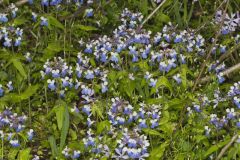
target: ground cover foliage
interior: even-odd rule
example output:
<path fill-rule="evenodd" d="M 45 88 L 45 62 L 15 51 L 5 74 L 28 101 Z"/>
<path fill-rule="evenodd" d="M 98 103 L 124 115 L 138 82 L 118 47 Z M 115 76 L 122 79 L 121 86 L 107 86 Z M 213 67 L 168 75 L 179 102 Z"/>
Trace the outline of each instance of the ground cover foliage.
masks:
<path fill-rule="evenodd" d="M 101 160 L 114 159 L 147 159 L 151 160 L 164 159 L 240 159 L 240 73 L 240 57 L 239 53 L 240 43 L 240 4 L 239 0 L 212 1 L 198 0 L 87 0 L 25 0 L 17 1 L 1 0 L 0 5 L 0 131 L 1 140 L 0 155 L 1 159 L 13 160 L 80 159 L 97 159 Z"/>

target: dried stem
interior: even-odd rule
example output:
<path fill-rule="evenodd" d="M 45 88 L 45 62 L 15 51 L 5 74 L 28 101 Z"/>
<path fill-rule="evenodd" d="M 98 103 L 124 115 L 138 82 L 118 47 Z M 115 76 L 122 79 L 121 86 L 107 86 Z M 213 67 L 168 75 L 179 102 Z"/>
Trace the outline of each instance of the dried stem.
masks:
<path fill-rule="evenodd" d="M 15 3 L 16 6 L 20 6 L 28 2 L 28 0 L 22 0 Z"/>
<path fill-rule="evenodd" d="M 230 142 L 222 149 L 220 153 L 217 157 L 216 160 L 220 160 L 224 154 L 228 149 L 236 140 L 238 138 L 238 134 L 235 134 L 232 138 Z"/>
<path fill-rule="evenodd" d="M 236 71 L 240 70 L 240 63 L 237 64 L 222 72 L 223 74 L 223 76 L 227 76 L 232 73 Z M 199 84 L 205 83 L 211 80 L 211 76 L 209 76 L 202 78 L 199 82 Z"/>
<path fill-rule="evenodd" d="M 221 28 L 223 24 L 227 9 L 229 1 L 230 0 L 228 0 L 226 4 L 226 5 L 223 16 L 221 20 L 221 23 L 220 23 L 218 31 L 216 35 L 213 43 L 210 47 L 207 55 L 205 63 L 203 63 L 201 67 L 200 72 L 194 84 L 192 91 L 193 92 L 195 91 L 197 84 L 198 84 L 201 77 L 206 66 L 207 62 L 211 55 L 213 47 L 215 46 L 218 38 L 221 32 Z M 180 119 L 178 123 L 176 128 L 177 128 L 181 127 L 183 122 L 185 113 L 187 108 L 187 106 L 186 106 L 182 108 L 180 115 Z"/>
<path fill-rule="evenodd" d="M 206 57 L 206 61 L 203 63 L 202 64 L 199 74 L 195 82 L 193 87 L 192 92 L 194 92 L 201 77 L 203 73 L 207 63 L 211 55 L 212 51 L 212 50 L 216 44 L 217 40 L 220 35 L 222 26 L 224 24 L 224 20 L 226 15 L 227 8 L 229 3 L 229 0 L 228 0 L 224 11 L 218 31 L 214 39 L 214 41 L 210 47 L 210 48 Z"/>
<path fill-rule="evenodd" d="M 226 53 L 222 55 L 219 59 L 219 63 L 220 63 L 225 59 L 230 56 L 233 52 L 240 48 L 240 42 L 239 44 L 235 46 L 230 50 Z"/>
<path fill-rule="evenodd" d="M 16 6 L 20 6 L 28 2 L 28 0 L 21 0 L 15 3 Z M 10 7 L 6 7 L 6 9 L 2 11 L 4 12 L 8 12 L 10 9 Z"/>
<path fill-rule="evenodd" d="M 157 12 L 166 1 L 167 0 L 163 0 L 158 6 L 158 7 L 154 9 L 151 13 L 150 15 L 149 13 L 149 15 L 141 24 L 138 29 L 141 29 L 146 22 Z"/>

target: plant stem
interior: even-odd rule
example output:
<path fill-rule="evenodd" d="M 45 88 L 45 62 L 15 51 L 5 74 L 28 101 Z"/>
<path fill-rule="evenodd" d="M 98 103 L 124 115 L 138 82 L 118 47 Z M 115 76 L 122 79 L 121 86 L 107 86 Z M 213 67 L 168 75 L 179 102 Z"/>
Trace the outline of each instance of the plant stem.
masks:
<path fill-rule="evenodd" d="M 231 143 L 234 143 L 238 137 L 238 134 L 235 134 L 232 138 L 230 142 L 223 148 L 217 157 L 216 160 L 220 160 L 229 147 L 233 144 Z"/>
<path fill-rule="evenodd" d="M 47 88 L 45 86 L 44 90 L 45 94 L 46 105 L 47 109 L 47 114 L 48 112 L 48 101 L 47 92 Z"/>
<path fill-rule="evenodd" d="M 139 31 L 147 21 L 157 12 L 166 1 L 167 0 L 163 0 L 158 6 L 158 7 L 153 10 L 153 12 L 151 12 L 151 13 L 141 24 L 138 29 Z"/>
<path fill-rule="evenodd" d="M 202 64 L 200 71 L 196 80 L 193 87 L 192 92 L 194 92 L 201 77 L 203 73 L 209 59 L 211 55 L 212 51 L 215 46 L 217 42 L 218 37 L 220 36 L 222 25 L 224 24 L 224 20 L 226 16 L 226 12 L 228 7 L 229 1 L 230 0 L 228 0 L 226 4 L 226 5 L 221 21 L 221 23 L 220 23 L 218 31 L 214 39 L 214 41 L 210 47 L 208 53 L 206 57 L 206 61 L 203 63 Z"/>
<path fill-rule="evenodd" d="M 30 126 L 32 121 L 31 118 L 31 101 L 29 96 L 28 101 L 28 106 L 29 112 L 29 116 Z M 28 79 L 28 86 L 32 85 L 30 83 L 30 68 L 29 66 Z"/>
<path fill-rule="evenodd" d="M 223 74 L 224 77 L 226 75 L 227 76 L 232 73 L 238 70 L 240 70 L 240 63 L 237 64 L 222 72 Z M 199 81 L 199 84 L 205 83 L 211 80 L 211 78 L 212 77 L 208 76 L 203 78 Z"/>
<path fill-rule="evenodd" d="M 4 159 L 4 138 L 2 138 L 2 159 Z"/>

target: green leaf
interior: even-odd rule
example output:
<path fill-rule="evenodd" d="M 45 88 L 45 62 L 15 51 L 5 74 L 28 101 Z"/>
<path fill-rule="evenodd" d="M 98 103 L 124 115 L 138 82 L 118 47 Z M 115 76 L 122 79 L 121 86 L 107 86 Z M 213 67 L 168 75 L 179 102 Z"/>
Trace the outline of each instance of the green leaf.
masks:
<path fill-rule="evenodd" d="M 92 59 L 91 57 L 90 62 L 93 67 L 96 67 L 96 63 L 93 57 Z"/>
<path fill-rule="evenodd" d="M 147 15 L 148 11 L 148 7 L 149 9 L 148 4 L 148 0 L 143 0 L 139 1 L 139 2 L 138 6 L 140 10 L 143 15 Z"/>
<path fill-rule="evenodd" d="M 30 158 L 30 154 L 31 148 L 26 148 L 28 149 L 20 150 L 18 157 L 18 160 L 29 160 Z"/>
<path fill-rule="evenodd" d="M 22 100 L 28 99 L 30 97 L 36 93 L 39 88 L 39 85 L 32 85 L 34 86 L 29 86 L 24 92 L 20 94 L 18 98 Z"/>
<path fill-rule="evenodd" d="M 172 93 L 173 91 L 172 86 L 168 80 L 165 76 L 161 76 L 158 80 L 156 84 L 156 88 L 161 87 L 159 86 L 164 86 L 168 88 Z"/>
<path fill-rule="evenodd" d="M 160 12 L 157 16 L 158 23 L 159 22 L 167 23 L 171 21 L 170 17 L 165 14 L 161 13 Z"/>
<path fill-rule="evenodd" d="M 74 26 L 82 30 L 87 31 L 94 31 L 98 30 L 98 28 L 91 26 L 79 25 Z"/>
<path fill-rule="evenodd" d="M 14 23 L 15 26 L 18 26 L 24 24 L 28 21 L 25 17 L 22 16 L 20 17 L 15 18 L 13 23 Z"/>
<path fill-rule="evenodd" d="M 17 103 L 27 99 L 36 93 L 39 88 L 39 85 L 33 85 L 35 86 L 30 86 L 23 92 L 19 94 L 13 93 L 8 94 L 1 98 L 0 97 L 0 102 L 12 102 Z"/>
<path fill-rule="evenodd" d="M 174 11 L 176 18 L 178 26 L 179 24 L 180 29 L 183 25 L 180 13 L 180 8 L 179 7 L 181 6 L 179 2 L 179 0 L 176 0 L 174 4 Z"/>
<path fill-rule="evenodd" d="M 106 129 L 109 130 L 110 128 L 110 122 L 106 120 L 104 121 L 103 121 L 97 124 L 97 132 L 98 134 L 102 133 L 102 131 Z"/>
<path fill-rule="evenodd" d="M 66 104 L 65 106 L 64 119 L 62 128 L 61 132 L 60 143 L 60 148 L 59 152 L 60 152 L 62 151 L 64 146 L 65 146 L 65 143 L 67 136 L 69 128 L 69 114 L 68 109 Z"/>
<path fill-rule="evenodd" d="M 181 74 L 180 75 L 182 80 L 182 84 L 185 90 L 187 87 L 187 66 L 186 65 L 182 65 L 181 68 Z"/>
<path fill-rule="evenodd" d="M 215 145 L 212 145 L 206 152 L 204 156 L 205 157 L 207 157 L 214 152 L 215 152 L 219 149 L 226 145 L 230 140 L 228 137 L 226 140 Z"/>
<path fill-rule="evenodd" d="M 63 50 L 63 46 L 58 42 L 50 42 L 49 44 L 48 42 L 48 47 L 43 50 L 43 61 L 44 61 L 51 58 L 55 56 L 55 54 Z"/>
<path fill-rule="evenodd" d="M 13 160 L 17 158 L 17 153 L 18 155 L 19 149 L 17 148 L 13 148 L 8 151 L 9 152 L 7 156 L 7 157 L 9 160 Z"/>
<path fill-rule="evenodd" d="M 163 115 L 159 124 L 160 125 L 161 125 L 165 124 L 169 122 L 170 118 L 169 112 L 166 110 L 167 111 L 163 111 Z"/>
<path fill-rule="evenodd" d="M 147 128 L 143 129 L 144 132 L 149 135 L 158 136 L 164 137 L 164 135 L 155 130 L 149 129 L 150 128 Z"/>
<path fill-rule="evenodd" d="M 12 58 L 11 61 L 12 62 L 14 66 L 25 79 L 27 78 L 27 75 L 23 67 L 23 65 L 18 59 Z"/>
<path fill-rule="evenodd" d="M 167 122 L 163 124 L 160 124 L 160 130 L 164 132 L 165 134 L 166 132 L 169 137 L 172 133 L 174 129 L 174 124 L 169 122 Z"/>
<path fill-rule="evenodd" d="M 93 115 L 98 117 L 102 119 L 105 118 L 103 116 L 103 112 L 101 106 L 100 107 L 101 103 L 98 103 L 98 106 L 97 104 L 93 104 L 92 109 L 92 111 Z"/>
<path fill-rule="evenodd" d="M 165 141 L 165 142 L 160 145 L 160 146 L 153 149 L 150 154 L 149 160 L 157 160 L 161 159 L 164 153 L 165 149 L 169 144 L 169 141 Z"/>
<path fill-rule="evenodd" d="M 150 98 L 152 99 L 148 99 L 146 100 L 147 104 L 160 104 L 164 103 L 165 99 L 163 98 Z"/>
<path fill-rule="evenodd" d="M 187 9 L 188 1 L 189 0 L 185 0 L 183 1 L 184 5 L 184 11 L 183 18 L 185 23 L 187 23 L 188 7 Z"/>
<path fill-rule="evenodd" d="M 73 140 L 77 140 L 77 132 L 71 129 L 70 128 L 69 132 L 71 136 L 72 141 Z"/>
<path fill-rule="evenodd" d="M 132 97 L 132 94 L 136 86 L 135 87 L 136 83 L 134 81 L 126 80 L 125 79 L 122 81 L 122 85 L 126 86 L 125 87 L 124 89 L 126 93 L 129 97 Z"/>
<path fill-rule="evenodd" d="M 62 128 L 62 127 L 64 120 L 65 106 L 61 105 L 57 107 L 55 111 L 57 120 L 58 129 L 61 130 Z"/>
<path fill-rule="evenodd" d="M 167 105 L 168 105 L 170 110 L 178 110 L 182 109 L 185 105 L 186 104 L 186 100 L 175 98 L 171 99 L 170 101 L 168 101 Z"/>
<path fill-rule="evenodd" d="M 59 28 L 63 30 L 64 30 L 64 24 L 63 26 L 61 22 L 60 22 L 55 18 L 51 16 L 47 16 L 49 24 L 52 26 Z"/>
<path fill-rule="evenodd" d="M 56 141 L 54 137 L 55 136 L 51 136 L 48 138 L 48 142 L 49 141 L 52 153 L 52 156 L 55 157 L 58 155 L 58 150 L 56 145 Z"/>

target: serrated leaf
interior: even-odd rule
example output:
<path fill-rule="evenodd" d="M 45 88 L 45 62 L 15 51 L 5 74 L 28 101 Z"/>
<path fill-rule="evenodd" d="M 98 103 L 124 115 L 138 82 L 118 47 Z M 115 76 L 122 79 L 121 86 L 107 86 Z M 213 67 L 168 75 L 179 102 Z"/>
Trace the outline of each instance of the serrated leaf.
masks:
<path fill-rule="evenodd" d="M 95 104 L 93 104 L 92 108 L 92 112 L 94 116 L 97 116 L 102 119 L 105 118 L 103 116 L 103 112 L 101 108 L 102 107 Z M 100 105 L 100 104 L 99 103 L 99 105 Z"/>
<path fill-rule="evenodd" d="M 107 121 L 103 121 L 97 124 L 97 132 L 98 134 L 102 133 L 102 131 L 106 129 L 109 130 L 110 128 L 110 122 L 106 120 Z"/>

